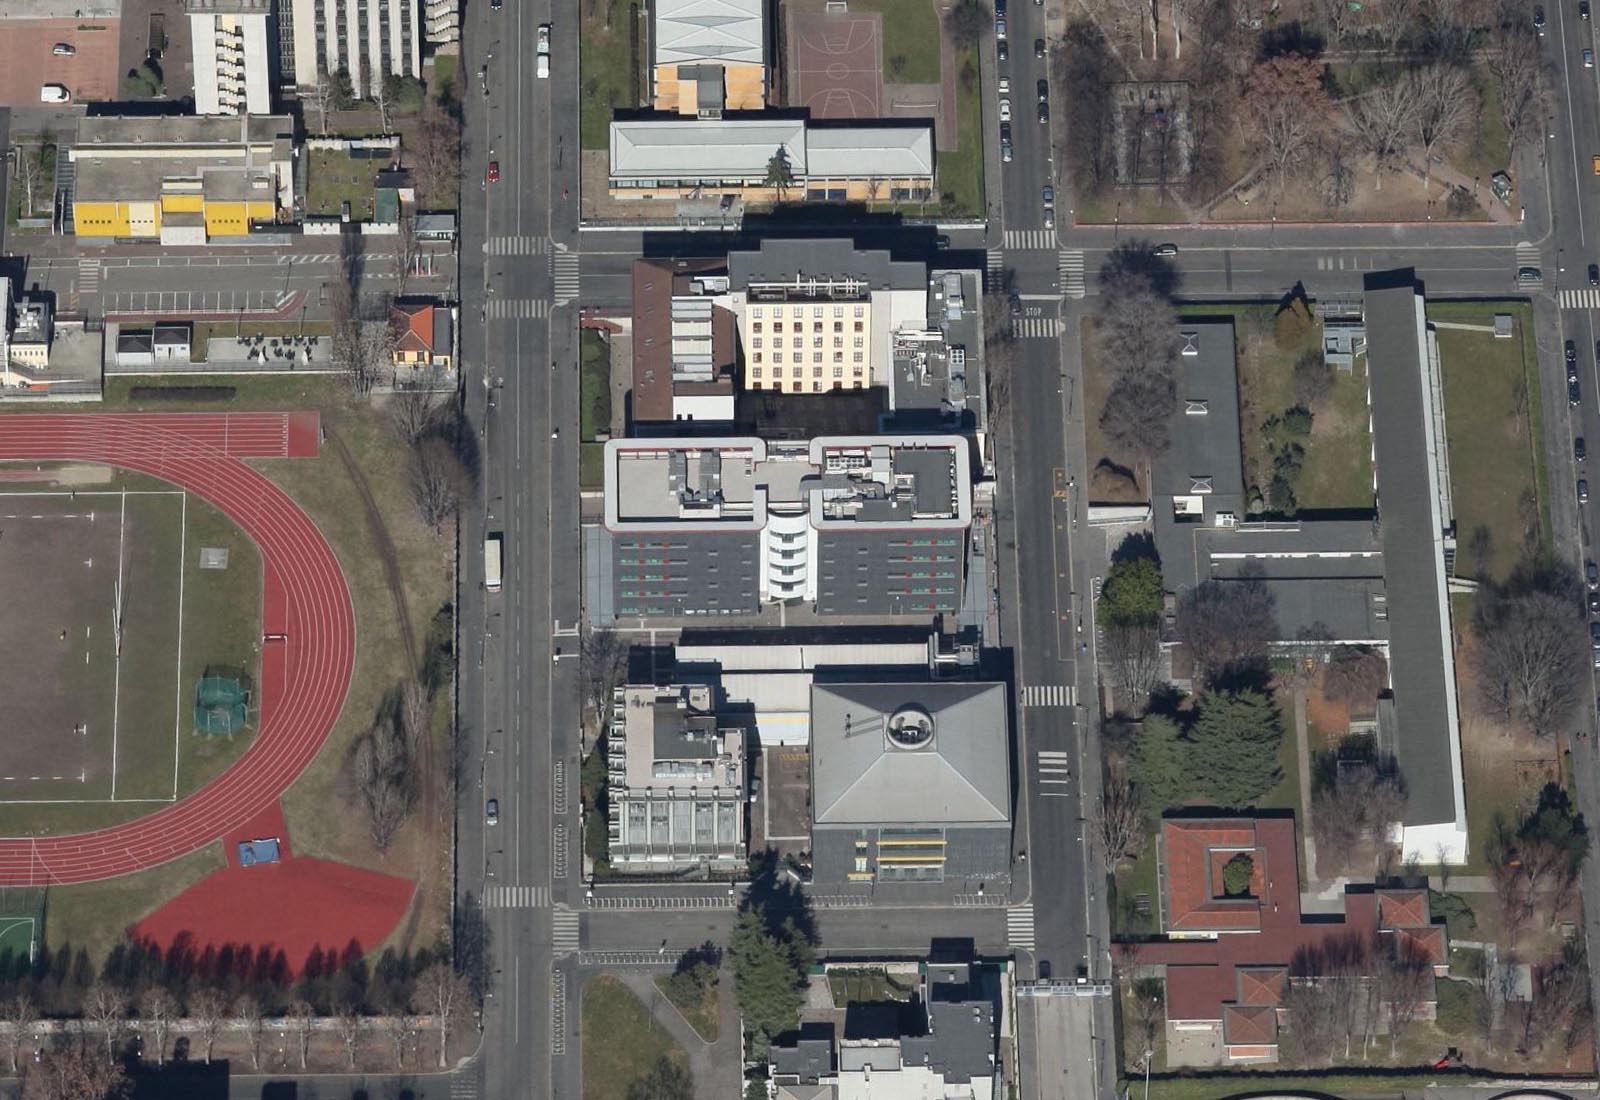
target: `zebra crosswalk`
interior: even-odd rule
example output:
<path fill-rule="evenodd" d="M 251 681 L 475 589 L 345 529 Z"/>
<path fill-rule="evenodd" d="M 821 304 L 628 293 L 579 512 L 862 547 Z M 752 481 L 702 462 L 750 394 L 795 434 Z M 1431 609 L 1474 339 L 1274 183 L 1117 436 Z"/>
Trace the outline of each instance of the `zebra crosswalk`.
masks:
<path fill-rule="evenodd" d="M 492 256 L 519 256 L 543 254 L 549 250 L 549 237 L 532 235 L 507 235 L 489 238 L 485 243 L 485 252 Z"/>
<path fill-rule="evenodd" d="M 1071 775 L 1071 756 L 1068 752 L 1060 750 L 1039 750 L 1036 755 L 1036 767 L 1041 797 L 1068 797 L 1073 793 Z"/>
<path fill-rule="evenodd" d="M 577 253 L 569 252 L 552 253 L 551 270 L 555 286 L 555 304 L 559 306 L 572 302 L 578 297 L 580 281 L 580 258 Z"/>
<path fill-rule="evenodd" d="M 987 282 L 990 289 L 998 288 L 1002 284 L 1005 267 L 1005 259 L 1003 249 L 991 248 L 986 250 L 986 270 Z"/>
<path fill-rule="evenodd" d="M 1067 298 L 1082 299 L 1086 296 L 1086 287 L 1084 275 L 1084 251 L 1063 249 L 1058 254 L 1058 270 L 1062 291 Z"/>
<path fill-rule="evenodd" d="M 1038 338 L 1059 339 L 1061 328 L 1059 317 L 1048 316 L 1016 318 L 1013 322 L 1013 334 L 1019 338 Z"/>
<path fill-rule="evenodd" d="M 1516 244 L 1516 262 L 1519 273 L 1525 268 L 1540 269 L 1541 257 L 1538 246 L 1530 242 L 1523 241 Z M 1521 289 L 1528 290 L 1535 290 L 1542 289 L 1543 283 L 1543 278 L 1525 281 L 1521 279 L 1519 274 L 1518 284 Z"/>
<path fill-rule="evenodd" d="M 1600 289 L 1592 288 L 1563 290 L 1560 294 L 1560 308 L 1567 309 L 1596 310 L 1600 308 Z"/>
<path fill-rule="evenodd" d="M 485 909 L 503 909 L 544 908 L 549 906 L 551 902 L 550 888 L 545 885 L 491 885 L 485 888 L 483 902 Z"/>
<path fill-rule="evenodd" d="M 542 319 L 549 315 L 550 303 L 539 299 L 517 299 L 491 298 L 487 303 L 487 317 L 491 320 L 522 319 Z"/>
<path fill-rule="evenodd" d="M 1022 688 L 1022 707 L 1054 707 L 1069 706 L 1075 704 L 1075 688 L 1070 685 L 1029 685 Z"/>
<path fill-rule="evenodd" d="M 449 1093 L 451 1100 L 478 1100 L 479 1094 L 479 1074 L 477 1066 L 470 1066 L 464 1069 L 459 1069 L 451 1075 Z"/>
<path fill-rule="evenodd" d="M 1005 249 L 1036 250 L 1053 250 L 1057 248 L 1057 240 L 1054 230 L 1017 230 L 1007 229 L 1002 236 Z"/>
<path fill-rule="evenodd" d="M 100 261 L 92 258 L 79 258 L 78 265 L 77 288 L 80 295 L 89 295 L 98 293 L 102 271 Z"/>
<path fill-rule="evenodd" d="M 1035 946 L 1034 906 L 1030 903 L 1009 908 L 1007 912 L 1007 942 L 1012 949 L 1033 950 Z"/>
<path fill-rule="evenodd" d="M 554 953 L 559 956 L 569 955 L 578 950 L 580 945 L 581 914 L 563 905 L 558 905 L 553 909 L 552 920 L 552 944 Z"/>

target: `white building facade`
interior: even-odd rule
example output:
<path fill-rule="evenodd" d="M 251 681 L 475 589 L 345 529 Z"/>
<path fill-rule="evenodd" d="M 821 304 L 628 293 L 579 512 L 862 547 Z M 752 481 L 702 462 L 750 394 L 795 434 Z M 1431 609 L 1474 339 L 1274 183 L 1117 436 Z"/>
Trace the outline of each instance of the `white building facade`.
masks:
<path fill-rule="evenodd" d="M 190 22 L 196 115 L 270 114 L 272 109 L 272 65 L 275 31 L 272 0 L 186 0 L 185 9 Z"/>
<path fill-rule="evenodd" d="M 379 90 L 386 75 L 420 77 L 423 30 L 419 0 L 287 0 L 292 3 L 294 82 L 302 88 L 314 87 L 320 78 L 347 71 L 356 97 L 369 98 Z"/>

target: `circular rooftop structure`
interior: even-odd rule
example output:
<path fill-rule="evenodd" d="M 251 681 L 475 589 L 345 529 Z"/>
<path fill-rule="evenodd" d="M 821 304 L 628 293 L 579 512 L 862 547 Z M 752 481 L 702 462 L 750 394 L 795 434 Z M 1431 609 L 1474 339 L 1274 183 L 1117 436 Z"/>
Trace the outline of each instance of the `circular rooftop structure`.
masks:
<path fill-rule="evenodd" d="M 917 704 L 910 703 L 901 706 L 889 716 L 886 733 L 891 745 L 900 750 L 918 750 L 931 745 L 934 737 L 934 719 L 927 709 Z"/>

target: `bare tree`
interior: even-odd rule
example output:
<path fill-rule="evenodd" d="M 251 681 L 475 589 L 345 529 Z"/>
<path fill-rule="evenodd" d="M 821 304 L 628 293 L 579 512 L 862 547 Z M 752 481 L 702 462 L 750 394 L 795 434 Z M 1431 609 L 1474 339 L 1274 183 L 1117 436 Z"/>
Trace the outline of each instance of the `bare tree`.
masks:
<path fill-rule="evenodd" d="M 1404 40 L 1418 31 L 1420 20 L 1420 0 L 1385 0 L 1382 4 L 1372 5 L 1371 15 L 1372 24 L 1386 52 L 1393 55 Z"/>
<path fill-rule="evenodd" d="M 1435 63 L 1417 71 L 1412 81 L 1417 104 L 1414 118 L 1415 136 L 1423 149 L 1425 186 L 1431 185 L 1431 171 L 1435 152 L 1449 149 L 1461 138 L 1473 114 L 1473 94 L 1466 76 L 1461 68 L 1443 63 Z"/>
<path fill-rule="evenodd" d="M 395 240 L 398 271 L 397 284 L 397 297 L 403 297 L 408 293 L 411 277 L 416 274 L 420 252 L 415 229 L 415 207 L 402 207 L 399 214 L 398 229 Z"/>
<path fill-rule="evenodd" d="M 437 535 L 442 533 L 445 525 L 455 514 L 467 485 L 464 468 L 449 439 L 437 434 L 426 436 L 413 447 L 410 462 L 410 485 L 412 498 L 420 519 Z"/>
<path fill-rule="evenodd" d="M 1201 678 L 1212 684 L 1227 674 L 1265 660 L 1268 647 L 1278 636 L 1274 597 L 1258 577 L 1242 576 L 1234 580 L 1207 580 L 1183 593 L 1178 602 L 1176 630 L 1179 639 L 1188 650 Z"/>
<path fill-rule="evenodd" d="M 1371 705 L 1386 686 L 1386 664 L 1381 654 L 1371 648 L 1362 646 L 1340 646 L 1333 653 L 1324 671 L 1322 693 L 1327 700 L 1356 705 Z"/>
<path fill-rule="evenodd" d="M 260 1069 L 261 1053 L 265 1030 L 265 1013 L 262 1005 L 257 997 L 249 993 L 244 993 L 235 999 L 232 1009 L 234 1026 L 244 1034 L 251 1053 L 252 1069 Z"/>
<path fill-rule="evenodd" d="M 1156 1037 L 1160 1032 L 1163 1017 L 1165 989 L 1162 982 L 1155 978 L 1140 978 L 1132 981 L 1130 989 L 1131 1015 L 1134 1026 L 1134 1035 L 1139 1042 L 1141 1052 L 1154 1049 Z"/>
<path fill-rule="evenodd" d="M 26 1064 L 21 1089 L 22 1100 L 121 1100 L 129 1095 L 129 1084 L 122 1066 L 113 1062 L 105 1062 L 84 1050 L 67 1048 L 47 1052 Z"/>
<path fill-rule="evenodd" d="M 319 67 L 315 81 L 305 94 L 305 98 L 317 115 L 319 132 L 323 137 L 328 134 L 327 115 L 335 100 L 335 88 L 326 70 Z"/>
<path fill-rule="evenodd" d="M 164 1063 L 166 1039 L 176 1007 L 172 995 L 164 986 L 154 985 L 147 990 L 141 998 L 139 1007 L 141 1028 L 147 1032 L 154 1045 L 154 1050 L 158 1066 Z"/>
<path fill-rule="evenodd" d="M 1523 1050 L 1538 1050 L 1551 1038 L 1560 1037 L 1569 1056 L 1575 1036 L 1580 1036 L 1593 1014 L 1586 954 L 1582 938 L 1577 938 L 1564 945 L 1560 954 L 1538 965 L 1534 971 L 1535 996 L 1526 1017 L 1522 1046 Z"/>
<path fill-rule="evenodd" d="M 1376 851 L 1387 843 L 1395 825 L 1403 819 L 1406 795 L 1398 773 L 1391 768 L 1368 764 L 1336 768 L 1333 781 L 1314 793 L 1311 821 L 1320 861 L 1325 858 L 1330 866 L 1348 866 L 1362 844 L 1370 844 Z"/>
<path fill-rule="evenodd" d="M 314 1007 L 306 999 L 297 999 L 289 1007 L 287 1016 L 295 1022 L 301 1069 L 307 1069 L 309 1047 L 316 1015 Z"/>
<path fill-rule="evenodd" d="M 190 1017 L 194 1023 L 204 1049 L 204 1058 L 207 1065 L 211 1063 L 214 1045 L 219 1031 L 228 1011 L 228 1000 L 221 991 L 213 987 L 205 987 L 196 992 L 190 999 L 188 1007 Z"/>
<path fill-rule="evenodd" d="M 434 1020 L 439 1032 L 439 1068 L 445 1068 L 449 1036 L 455 1014 L 466 1007 L 470 999 L 470 993 L 464 980 L 448 963 L 440 961 L 433 964 L 418 976 L 416 991 L 420 1003 Z"/>
<path fill-rule="evenodd" d="M 116 1046 L 121 1035 L 128 1008 L 128 996 L 126 991 L 121 987 L 105 981 L 96 981 L 87 990 L 83 999 L 83 1010 L 85 1017 L 105 1038 L 108 1061 L 114 1062 Z"/>
<path fill-rule="evenodd" d="M 389 407 L 390 419 L 396 433 L 406 445 L 413 446 L 435 428 L 439 410 L 439 405 L 431 389 L 416 387 L 397 389 L 391 397 Z"/>
<path fill-rule="evenodd" d="M 1549 735 L 1573 713 L 1588 677 L 1588 650 L 1578 597 L 1568 591 L 1512 588 L 1501 590 L 1483 588 L 1479 591 L 1474 618 L 1476 641 L 1472 651 L 1482 702 L 1487 709 L 1518 722 L 1534 734 Z"/>
<path fill-rule="evenodd" d="M 1316 60 L 1287 54 L 1257 63 L 1245 78 L 1243 105 L 1245 132 L 1277 178 L 1278 188 L 1282 189 L 1292 168 L 1307 159 L 1303 156 L 1326 130 L 1332 113 L 1332 104 L 1322 82 L 1322 64 Z"/>
<path fill-rule="evenodd" d="M 1101 297 L 1096 328 L 1096 348 L 1101 361 L 1112 374 L 1113 382 L 1099 421 L 1103 432 L 1114 445 L 1148 463 L 1163 453 L 1170 444 L 1170 416 L 1175 404 L 1178 343 L 1177 317 L 1171 298 L 1177 277 L 1171 268 L 1151 257 L 1149 242 L 1136 241 L 1120 247 L 1104 263 L 1099 274 Z"/>
<path fill-rule="evenodd" d="M 1108 875 L 1112 874 L 1123 860 L 1143 849 L 1147 824 L 1137 794 L 1124 766 L 1119 762 L 1108 762 L 1100 799 L 1094 810 L 1093 819 L 1103 870 Z"/>
<path fill-rule="evenodd" d="M 407 1008 L 403 1007 L 393 1015 L 388 1034 L 394 1050 L 396 1069 L 404 1069 L 406 1052 L 415 1045 L 418 1024 L 417 1017 Z"/>
<path fill-rule="evenodd" d="M 1331 1063 L 1335 1048 L 1335 1004 L 1330 981 L 1315 975 L 1290 976 L 1284 999 L 1289 1029 L 1301 1061 L 1307 1064 L 1322 1062 Z"/>
<path fill-rule="evenodd" d="M 580 655 L 580 671 L 588 704 L 595 710 L 598 729 L 605 730 L 610 718 L 613 694 L 626 675 L 628 650 L 626 641 L 615 631 L 604 629 L 589 629 L 582 635 Z"/>
<path fill-rule="evenodd" d="M 4 1002 L 4 1019 L 11 1029 L 11 1069 L 13 1073 L 19 1072 L 19 1057 L 22 1044 L 31 1038 L 39 1016 L 37 1005 L 28 993 L 19 991 Z"/>
<path fill-rule="evenodd" d="M 366 812 L 370 838 L 380 853 L 386 852 L 395 834 L 408 816 L 415 800 L 414 754 L 400 713 L 383 713 L 354 749 L 353 766 L 355 786 Z"/>
<path fill-rule="evenodd" d="M 42 148 L 38 146 L 19 146 L 13 146 L 15 182 L 21 196 L 21 208 L 24 218 L 33 216 L 39 186 L 43 173 Z"/>
<path fill-rule="evenodd" d="M 1103 651 L 1111 665 L 1115 685 L 1129 706 L 1142 710 L 1159 677 L 1161 658 L 1158 627 L 1148 624 L 1114 624 L 1106 629 Z"/>
<path fill-rule="evenodd" d="M 364 1021 L 357 1006 L 348 1002 L 340 1002 L 334 1006 L 334 1019 L 347 1059 L 347 1065 L 354 1069 Z"/>
<path fill-rule="evenodd" d="M 1496 901 L 1502 947 L 1514 954 L 1534 910 L 1534 900 L 1528 888 L 1528 881 L 1522 870 L 1516 835 L 1504 818 L 1497 815 L 1490 827 L 1490 833 L 1484 843 L 1484 855 Z"/>
<path fill-rule="evenodd" d="M 1349 112 L 1352 126 L 1365 151 L 1374 157 L 1375 190 L 1381 190 L 1383 174 L 1402 154 L 1405 140 L 1416 126 L 1419 105 L 1413 81 L 1408 78 L 1398 78 L 1379 85 L 1362 94 L 1351 103 Z"/>
<path fill-rule="evenodd" d="M 1431 962 L 1409 938 L 1397 933 L 1390 937 L 1393 943 L 1375 943 L 1373 955 L 1376 963 L 1373 975 L 1373 985 L 1376 997 L 1387 1012 L 1390 1054 L 1395 1055 L 1400 1034 L 1417 1018 L 1431 989 L 1432 977 Z"/>
<path fill-rule="evenodd" d="M 411 145 L 421 202 L 426 206 L 437 206 L 452 200 L 459 188 L 461 175 L 460 148 L 460 124 L 434 97 L 430 97 L 424 107 L 417 140 Z"/>
<path fill-rule="evenodd" d="M 380 124 L 383 134 L 392 134 L 391 103 L 392 97 L 388 74 L 382 71 L 384 67 L 380 65 L 380 71 L 376 73 L 372 88 L 371 100 L 380 112 Z"/>
<path fill-rule="evenodd" d="M 1497 85 L 1500 118 L 1506 132 L 1510 158 L 1514 162 L 1527 133 L 1535 131 L 1545 113 L 1545 89 L 1538 40 L 1528 27 L 1524 12 L 1519 8 L 1503 17 L 1493 33 L 1492 48 L 1486 52 L 1485 62 Z"/>

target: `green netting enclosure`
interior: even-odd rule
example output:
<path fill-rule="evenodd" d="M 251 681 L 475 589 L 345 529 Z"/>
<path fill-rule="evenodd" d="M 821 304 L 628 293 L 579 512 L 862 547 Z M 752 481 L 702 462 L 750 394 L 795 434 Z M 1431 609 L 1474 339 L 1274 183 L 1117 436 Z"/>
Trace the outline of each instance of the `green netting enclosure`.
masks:
<path fill-rule="evenodd" d="M 238 678 L 208 675 L 200 679 L 196 689 L 194 711 L 194 726 L 197 732 L 213 735 L 231 735 L 248 724 L 250 693 Z"/>

